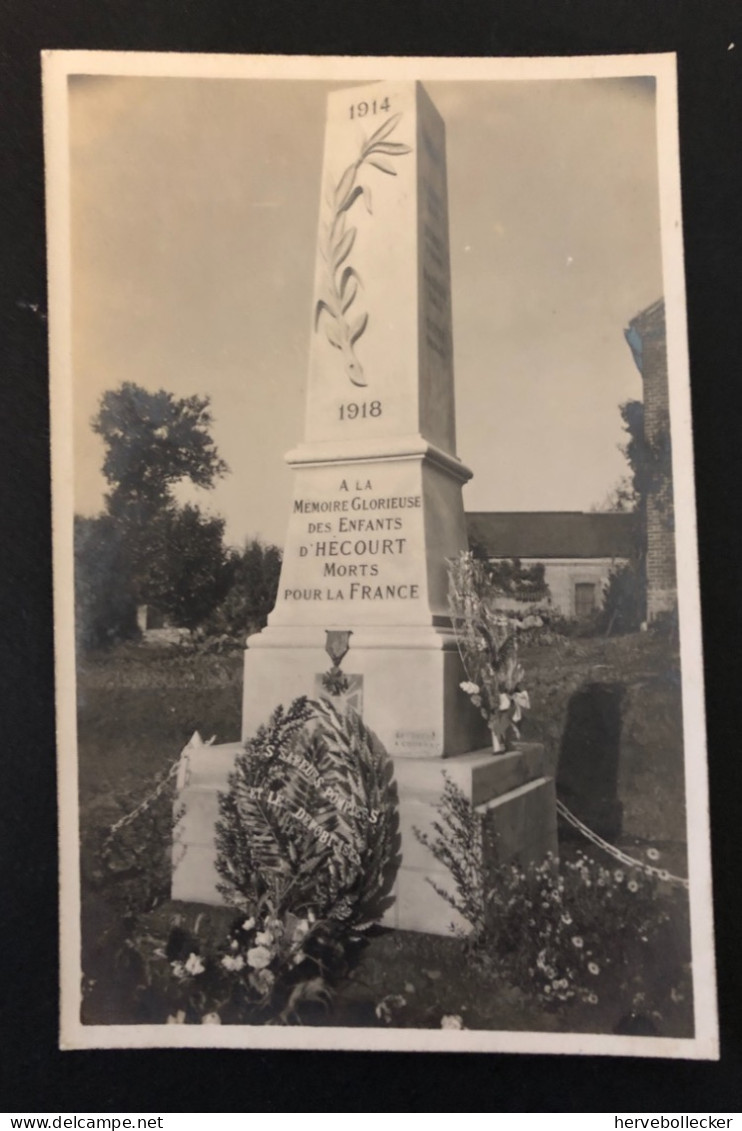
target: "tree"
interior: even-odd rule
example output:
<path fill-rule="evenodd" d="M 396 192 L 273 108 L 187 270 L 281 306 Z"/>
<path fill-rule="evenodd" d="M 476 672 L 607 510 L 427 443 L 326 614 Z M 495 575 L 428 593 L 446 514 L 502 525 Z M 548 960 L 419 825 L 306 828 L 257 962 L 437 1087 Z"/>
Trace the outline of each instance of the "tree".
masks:
<path fill-rule="evenodd" d="M 247 541 L 242 552 L 232 551 L 232 571 L 229 591 L 209 620 L 208 626 L 212 631 L 242 636 L 259 631 L 264 627 L 275 602 L 278 587 L 282 558 L 281 552 L 276 546 L 263 544 L 259 539 L 254 538 Z"/>
<path fill-rule="evenodd" d="M 234 565 L 224 545 L 224 520 L 203 514 L 197 505 L 178 506 L 173 493 L 176 485 L 185 480 L 207 490 L 229 469 L 218 453 L 209 432 L 212 422 L 208 397 L 194 396 L 178 399 L 166 391 L 150 392 L 128 381 L 103 395 L 98 412 L 92 422 L 93 430 L 103 438 L 105 449 L 103 472 L 110 488 L 106 497 L 106 514 L 94 520 L 77 520 L 77 562 L 78 598 L 85 625 L 82 634 L 88 643 L 101 643 L 133 632 L 133 612 L 138 604 L 152 604 L 178 624 L 191 629 L 207 617 L 228 591 Z"/>
<path fill-rule="evenodd" d="M 609 509 L 630 510 L 633 514 L 633 550 L 629 562 L 613 571 L 605 591 L 602 616 L 606 632 L 635 630 L 646 618 L 646 571 L 648 506 L 651 498 L 656 513 L 660 512 L 671 529 L 674 521 L 671 481 L 671 452 L 669 418 L 656 427 L 652 436 L 647 436 L 643 401 L 630 400 L 619 406 L 624 429 L 629 437 L 621 449 L 629 464 L 630 474 L 622 478 L 607 499 L 615 503 Z"/>
<path fill-rule="evenodd" d="M 520 558 L 498 559 L 490 559 L 487 547 L 473 538 L 469 540 L 470 549 L 474 558 L 481 562 L 490 580 L 496 588 L 500 596 L 523 602 L 535 602 L 548 600 L 550 592 L 545 576 L 545 567 L 543 563 L 536 562 L 529 566 L 523 566 Z"/>
<path fill-rule="evenodd" d="M 106 450 L 102 471 L 111 489 L 106 499 L 109 514 L 119 516 L 126 514 L 142 522 L 174 502 L 172 488 L 185 479 L 202 488 L 212 488 L 216 479 L 228 472 L 227 464 L 219 457 L 209 431 L 213 421 L 209 410 L 210 398 L 194 396 L 178 399 L 164 390 L 150 392 L 130 382 L 124 382 L 118 389 L 106 392 L 102 397 L 99 411 L 92 422 L 93 430 L 102 437 Z"/>
<path fill-rule="evenodd" d="M 149 525 L 148 533 L 152 553 L 145 561 L 142 557 L 134 564 L 142 573 L 138 576 L 134 571 L 133 589 L 179 626 L 194 629 L 206 619 L 228 592 L 234 573 L 234 560 L 224 545 L 224 519 L 204 515 L 197 506 L 188 504 L 181 508 L 168 507 Z"/>
<path fill-rule="evenodd" d="M 621 476 L 600 503 L 594 504 L 590 509 L 592 513 L 616 512 L 625 513 L 634 511 L 637 501 L 631 476 L 627 474 Z"/>

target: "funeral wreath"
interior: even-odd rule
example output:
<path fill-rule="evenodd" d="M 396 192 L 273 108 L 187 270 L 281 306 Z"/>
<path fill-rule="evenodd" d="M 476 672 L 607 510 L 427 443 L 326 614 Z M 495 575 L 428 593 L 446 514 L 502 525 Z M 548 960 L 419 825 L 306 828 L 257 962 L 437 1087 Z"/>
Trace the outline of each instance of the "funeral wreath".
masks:
<path fill-rule="evenodd" d="M 398 864 L 399 841 L 396 796 L 391 762 L 380 743 L 351 708 L 341 712 L 328 700 L 299 698 L 286 709 L 279 707 L 237 758 L 227 792 L 221 795 L 216 841 L 220 892 L 237 913 L 227 939 L 210 946 L 194 932 L 175 926 L 162 957 L 169 965 L 176 995 L 171 1022 L 291 1023 L 329 1005 L 334 984 L 347 973 L 353 952 L 392 901 L 389 895 Z"/>

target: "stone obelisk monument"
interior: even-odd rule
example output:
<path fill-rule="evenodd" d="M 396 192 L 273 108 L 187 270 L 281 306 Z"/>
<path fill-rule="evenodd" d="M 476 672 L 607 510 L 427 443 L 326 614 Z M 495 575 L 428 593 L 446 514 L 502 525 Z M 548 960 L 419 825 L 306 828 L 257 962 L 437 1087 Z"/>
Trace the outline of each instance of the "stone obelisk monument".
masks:
<path fill-rule="evenodd" d="M 429 830 L 442 794 L 444 769 L 475 805 L 495 808 L 503 856 L 540 859 L 556 845 L 553 782 L 543 776 L 540 746 L 493 758 L 485 725 L 458 684 L 465 678 L 448 613 L 446 560 L 467 548 L 461 489 L 471 474 L 456 456 L 445 133 L 442 120 L 419 82 L 382 82 L 329 95 L 313 305 L 304 439 L 286 458 L 294 470 L 294 489 L 277 600 L 264 630 L 248 639 L 244 666 L 243 739 L 253 735 L 277 707 L 299 696 L 328 694 L 323 679 L 337 640 L 348 698 L 392 755 L 399 789 L 402 861 L 386 925 L 448 934 L 453 912 L 426 881 L 450 887 L 450 877 L 414 836 L 414 828 Z M 183 806 L 173 883 L 173 897 L 216 903 L 213 836 L 217 799 L 240 744 L 185 750 L 178 803 Z"/>
<path fill-rule="evenodd" d="M 461 488 L 471 474 L 456 456 L 445 139 L 443 122 L 420 84 L 384 82 L 332 94 L 329 98 L 314 296 L 304 441 L 286 457 L 295 471 L 295 486 L 277 602 L 266 629 L 249 640 L 245 663 L 243 728 L 251 735 L 277 700 L 313 692 L 315 676 L 327 668 L 326 630 L 352 632 L 344 670 L 360 684 L 364 718 L 394 756 L 452 756 L 486 743 L 477 714 L 458 685 L 463 676 L 448 615 L 446 560 L 467 547 Z"/>

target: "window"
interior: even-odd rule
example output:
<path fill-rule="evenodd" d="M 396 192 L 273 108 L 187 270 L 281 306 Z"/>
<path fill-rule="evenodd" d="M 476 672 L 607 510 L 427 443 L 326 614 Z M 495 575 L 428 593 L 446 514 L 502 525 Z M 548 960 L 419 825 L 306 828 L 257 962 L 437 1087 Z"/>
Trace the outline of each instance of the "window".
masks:
<path fill-rule="evenodd" d="M 596 587 L 595 583 L 586 583 L 583 582 L 575 584 L 575 615 L 579 620 L 587 617 L 596 609 Z"/>

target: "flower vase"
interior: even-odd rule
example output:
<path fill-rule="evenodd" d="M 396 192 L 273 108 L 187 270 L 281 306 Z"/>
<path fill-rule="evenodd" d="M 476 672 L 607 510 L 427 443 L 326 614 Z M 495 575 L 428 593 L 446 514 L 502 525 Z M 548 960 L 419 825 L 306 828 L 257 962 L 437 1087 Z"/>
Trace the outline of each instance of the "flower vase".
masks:
<path fill-rule="evenodd" d="M 510 723 L 509 717 L 507 712 L 500 712 L 500 716 L 490 721 L 490 729 L 492 744 L 492 749 L 494 754 L 503 754 L 507 752 L 507 735 Z"/>

